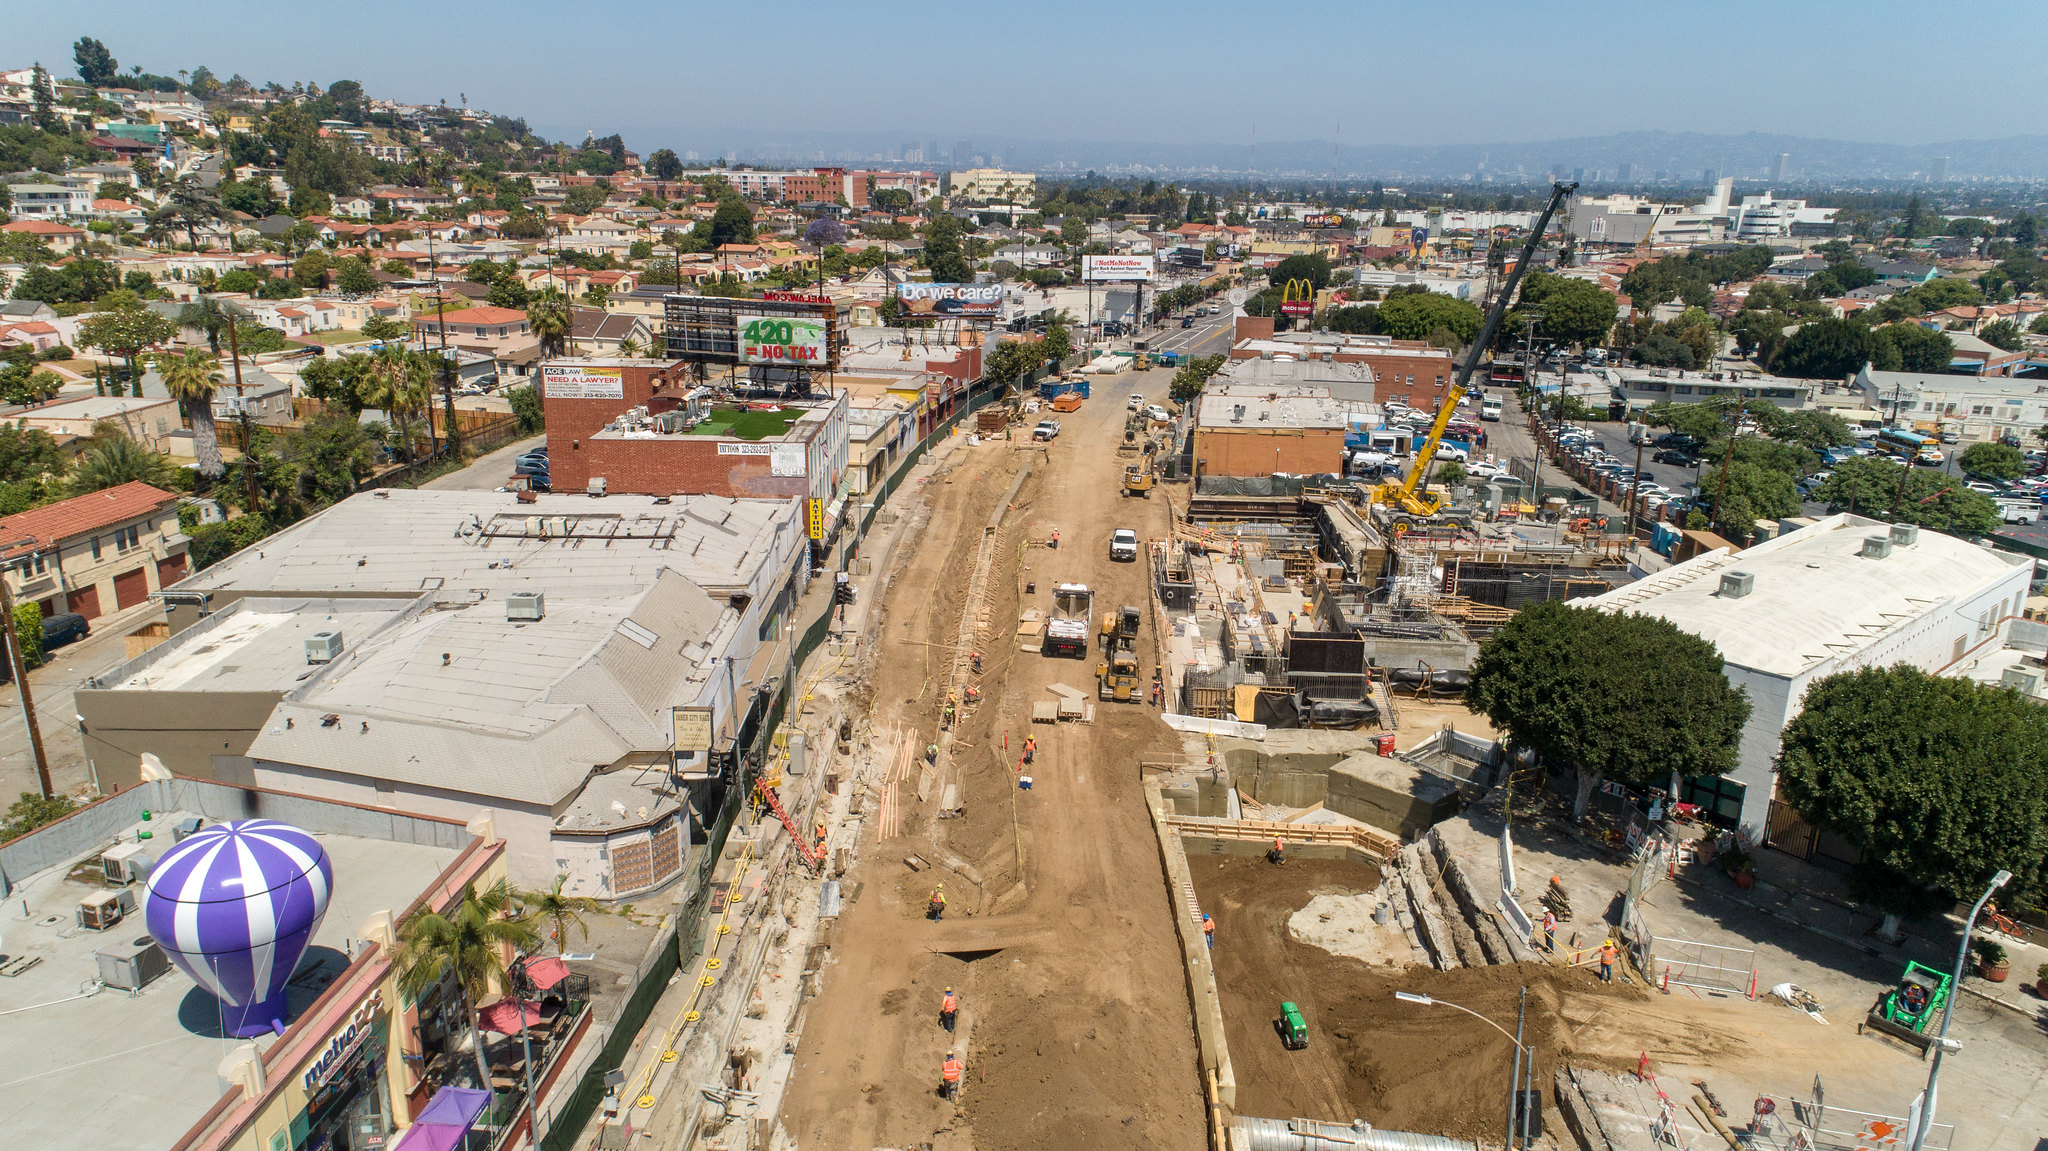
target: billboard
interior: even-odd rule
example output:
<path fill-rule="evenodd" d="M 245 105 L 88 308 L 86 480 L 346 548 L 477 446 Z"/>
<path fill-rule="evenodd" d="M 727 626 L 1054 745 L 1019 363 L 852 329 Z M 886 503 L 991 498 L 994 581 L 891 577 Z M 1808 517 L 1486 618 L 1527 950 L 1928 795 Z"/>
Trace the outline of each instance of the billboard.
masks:
<path fill-rule="evenodd" d="M 789 366 L 822 366 L 827 360 L 828 343 L 826 325 L 821 319 L 783 317 L 742 313 L 735 316 L 740 344 L 740 362 L 751 364 L 773 364 Z"/>
<path fill-rule="evenodd" d="M 896 293 L 902 313 L 915 316 L 926 315 L 990 318 L 1000 317 L 1005 291 L 1000 284 L 929 283 L 903 282 L 896 285 Z"/>
<path fill-rule="evenodd" d="M 706 297 L 671 293 L 665 300 L 664 343 L 668 357 L 693 362 L 777 366 L 795 369 L 836 368 L 839 331 L 836 304 L 799 299 Z M 782 335 L 780 330 L 764 333 L 758 327 L 750 340 L 745 334 L 748 324 L 758 320 L 790 321 L 792 342 L 797 335 L 794 327 L 799 322 L 815 326 L 824 336 L 816 359 L 788 357 L 789 345 L 783 345 L 786 354 L 778 357 L 773 351 L 752 357 L 747 353 L 776 342 L 757 337 Z M 780 293 L 792 297 L 799 293 Z"/>
<path fill-rule="evenodd" d="M 1347 218 L 1340 214 L 1331 213 L 1306 216 L 1302 221 L 1304 228 L 1342 228 L 1348 226 Z"/>
<path fill-rule="evenodd" d="M 543 371 L 543 397 L 553 399 L 624 399 L 623 370 L 618 368 L 586 368 L 571 366 L 544 366 Z"/>
<path fill-rule="evenodd" d="M 1154 257 L 1150 255 L 1083 255 L 1083 280 L 1091 282 L 1148 281 L 1154 277 Z"/>

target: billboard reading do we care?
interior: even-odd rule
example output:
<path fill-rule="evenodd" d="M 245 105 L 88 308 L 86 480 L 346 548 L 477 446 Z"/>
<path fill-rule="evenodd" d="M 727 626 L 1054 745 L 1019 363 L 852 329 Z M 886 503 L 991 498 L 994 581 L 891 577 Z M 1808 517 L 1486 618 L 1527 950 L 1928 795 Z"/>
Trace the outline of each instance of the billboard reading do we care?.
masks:
<path fill-rule="evenodd" d="M 895 286 L 901 311 L 907 314 L 970 317 L 998 317 L 1001 312 L 1005 289 L 999 284 L 931 283 L 904 282 Z"/>

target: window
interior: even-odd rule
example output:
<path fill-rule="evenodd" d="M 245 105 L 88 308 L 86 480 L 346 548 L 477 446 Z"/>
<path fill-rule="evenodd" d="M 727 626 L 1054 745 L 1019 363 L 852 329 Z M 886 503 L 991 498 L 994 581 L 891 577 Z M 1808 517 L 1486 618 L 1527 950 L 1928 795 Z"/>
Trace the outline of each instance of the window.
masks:
<path fill-rule="evenodd" d="M 139 529 L 133 526 L 123 529 L 117 529 L 114 536 L 118 553 L 125 553 L 139 544 Z"/>
<path fill-rule="evenodd" d="M 96 536 L 91 539 L 90 546 L 91 556 L 94 561 L 100 561 L 102 553 L 100 538 Z"/>
<path fill-rule="evenodd" d="M 39 552 L 24 557 L 16 563 L 16 571 L 25 579 L 46 574 L 47 570 L 47 558 Z"/>
<path fill-rule="evenodd" d="M 1685 800 L 1700 805 L 1703 814 L 1711 823 L 1731 827 L 1739 820 L 1747 786 L 1722 776 L 1709 776 L 1685 780 Z"/>
<path fill-rule="evenodd" d="M 1689 395 L 1693 393 L 1693 387 L 1690 385 L 1684 385 L 1673 385 L 1672 390 L 1674 394 L 1680 394 Z"/>
<path fill-rule="evenodd" d="M 1961 660 L 1965 653 L 1967 646 L 1967 636 L 1959 636 L 1954 640 L 1952 655 L 1952 662 Z"/>

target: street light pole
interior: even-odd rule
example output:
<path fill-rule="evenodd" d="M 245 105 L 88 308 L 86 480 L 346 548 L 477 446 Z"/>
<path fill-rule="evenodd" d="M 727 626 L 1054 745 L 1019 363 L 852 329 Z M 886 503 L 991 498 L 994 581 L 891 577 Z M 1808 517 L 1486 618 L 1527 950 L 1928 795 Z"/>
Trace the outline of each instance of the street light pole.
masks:
<path fill-rule="evenodd" d="M 1938 1079 L 1944 1055 L 1950 1046 L 1947 1036 L 1952 1016 L 1954 997 L 1960 988 L 1974 924 L 1983 907 L 1993 894 L 2009 882 L 2012 873 L 2002 869 L 1995 873 L 1986 889 L 1973 906 L 1962 933 L 1948 999 L 1944 1003 L 1942 1023 L 1936 1039 L 1930 1071 L 1910 1151 L 1921 1151 L 1927 1132 L 1932 1125 L 1935 1112 Z"/>
<path fill-rule="evenodd" d="M 1515 1092 L 1520 1089 L 1523 1057 L 1528 1051 L 1520 1039 L 1526 1007 L 1526 985 L 1522 989 L 1522 1004 L 1518 1011 L 1517 1033 L 1511 1036 L 1504 1027 L 1489 1018 L 1460 1005 L 1421 994 L 1395 990 L 1394 995 L 1398 1001 L 1427 1006 L 1446 1006 L 1462 1012 L 1492 1027 L 1510 1041 L 1516 1049 L 1514 1074 L 1512 1078 L 1507 1119 L 1507 1146 L 1512 1148 L 1515 1136 L 1515 1111 L 1518 1101 Z M 1533 1063 L 1530 1068 L 1533 1075 Z"/>

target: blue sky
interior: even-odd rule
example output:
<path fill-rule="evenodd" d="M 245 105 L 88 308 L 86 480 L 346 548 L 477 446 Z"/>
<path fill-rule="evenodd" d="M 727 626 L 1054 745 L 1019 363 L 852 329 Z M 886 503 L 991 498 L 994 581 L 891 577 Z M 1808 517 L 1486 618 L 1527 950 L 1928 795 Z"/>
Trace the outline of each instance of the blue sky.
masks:
<path fill-rule="evenodd" d="M 690 3 L 609 2 L 267 3 L 220 0 L 200 6 L 85 0 L 38 4 L 17 0 L 0 53 L 9 68 L 39 59 L 59 75 L 72 74 L 71 43 L 82 34 L 102 39 L 122 65 L 170 74 L 199 65 L 258 81 L 359 79 L 374 96 L 470 104 L 519 116 L 551 138 L 622 131 L 631 147 L 718 150 L 778 132 L 877 132 L 889 140 L 1021 138 L 1192 143 L 1321 138 L 1356 144 L 1517 142 L 1633 130 L 1774 132 L 1899 144 L 2048 132 L 2030 50 L 2044 24 L 2039 0 L 1988 0 L 1959 10 L 1931 3 L 1728 0 L 1712 4 L 1633 0 L 1233 3 L 1071 3 Z"/>

